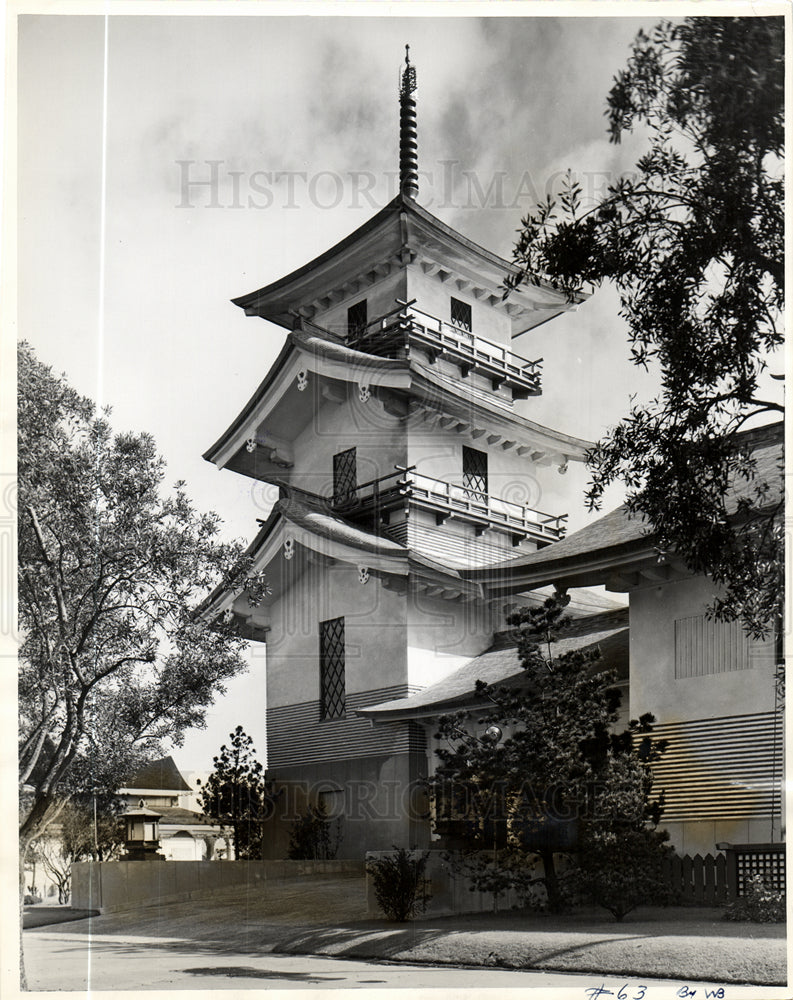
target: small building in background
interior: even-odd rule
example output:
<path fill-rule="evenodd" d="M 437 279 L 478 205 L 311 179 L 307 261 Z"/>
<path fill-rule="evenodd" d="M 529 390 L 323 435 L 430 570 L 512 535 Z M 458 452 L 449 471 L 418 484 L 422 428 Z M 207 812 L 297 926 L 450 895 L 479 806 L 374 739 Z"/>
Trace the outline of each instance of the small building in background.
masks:
<path fill-rule="evenodd" d="M 129 807 L 142 805 L 160 813 L 160 849 L 166 860 L 181 861 L 224 860 L 231 857 L 231 833 L 203 817 L 202 813 L 187 807 L 194 799 L 194 791 L 185 780 L 171 756 L 167 756 L 144 766 L 129 779 L 127 786 L 119 789 L 118 796 Z"/>

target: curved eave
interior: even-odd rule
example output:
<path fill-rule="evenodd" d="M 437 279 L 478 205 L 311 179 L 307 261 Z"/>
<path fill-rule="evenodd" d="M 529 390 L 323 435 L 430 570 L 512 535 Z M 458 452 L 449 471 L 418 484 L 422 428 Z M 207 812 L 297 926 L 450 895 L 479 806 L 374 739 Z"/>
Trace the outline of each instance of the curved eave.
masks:
<path fill-rule="evenodd" d="M 366 222 L 333 246 L 302 266 L 273 282 L 254 291 L 232 299 L 232 303 L 248 312 L 255 311 L 261 315 L 259 311 L 271 300 L 290 297 L 291 290 L 304 280 L 329 267 L 340 257 L 346 256 L 357 244 L 363 241 L 380 227 L 398 220 L 398 216 L 403 200 L 400 194 Z"/>
<path fill-rule="evenodd" d="M 511 566 L 503 562 L 499 566 L 469 571 L 466 576 L 482 584 L 493 595 L 518 593 L 524 590 L 553 585 L 566 588 L 575 587 L 590 587 L 605 584 L 616 574 L 623 572 L 638 572 L 657 564 L 657 554 L 648 539 L 600 550 L 588 557 L 538 560 L 536 564 Z M 557 542 L 545 549 L 540 550 L 542 554 L 550 553 Z M 662 583 L 666 576 L 660 575 L 656 579 Z"/>
<path fill-rule="evenodd" d="M 405 361 L 380 357 L 356 350 L 347 346 L 339 340 L 331 339 L 327 333 L 319 328 L 307 323 L 307 329 L 295 329 L 290 336 L 298 350 L 307 355 L 317 357 L 350 368 L 363 367 L 384 372 L 402 372 L 408 368 Z"/>
<path fill-rule="evenodd" d="M 332 515 L 293 498 L 282 498 L 273 507 L 267 519 L 245 552 L 254 572 L 268 571 L 276 559 L 283 559 L 283 546 L 288 537 L 297 548 L 354 566 L 365 566 L 371 573 L 402 578 L 413 577 L 425 583 L 441 585 L 476 598 L 483 596 L 479 584 L 464 579 L 459 571 L 445 566 L 390 539 L 375 535 Z M 212 620 L 231 606 L 241 593 L 219 585 L 201 605 L 198 616 L 205 620 Z"/>
<path fill-rule="evenodd" d="M 511 335 L 513 339 L 578 306 L 591 296 L 582 291 L 567 295 L 545 279 L 539 278 L 530 283 L 526 283 L 506 294 L 503 288 L 503 281 L 506 276 L 515 277 L 519 274 L 519 269 L 515 264 L 477 244 L 452 228 L 414 202 L 410 202 L 414 234 L 416 230 L 416 224 L 425 226 L 424 237 L 428 241 L 443 239 L 448 250 L 464 259 L 473 270 L 469 272 L 469 277 L 475 278 L 486 270 L 495 289 L 502 293 L 509 306 L 517 307 L 511 315 Z M 530 293 L 533 287 L 540 295 L 540 301 Z"/>
<path fill-rule="evenodd" d="M 293 498 L 279 500 L 274 508 L 296 527 L 303 529 L 312 535 L 354 549 L 357 553 L 396 558 L 407 560 L 408 550 L 397 542 L 364 531 L 327 513 L 317 510 Z"/>
<path fill-rule="evenodd" d="M 364 565 L 372 571 L 402 576 L 406 576 L 409 570 L 409 551 L 397 542 L 373 535 L 328 514 L 292 498 L 281 498 L 273 507 L 267 519 L 245 552 L 245 558 L 250 559 L 253 572 L 264 572 L 276 557 L 283 558 L 282 549 L 287 536 L 298 547 L 351 565 Z M 222 585 L 215 588 L 199 608 L 199 616 L 205 620 L 213 619 L 227 609 L 240 595 L 241 591 L 231 591 Z"/>
<path fill-rule="evenodd" d="M 348 280 L 351 273 L 362 273 L 375 263 L 373 258 L 386 259 L 407 249 L 412 254 L 434 254 L 451 265 L 456 261 L 468 269 L 467 277 L 481 277 L 488 283 L 494 294 L 503 294 L 503 279 L 518 274 L 518 268 L 509 261 L 477 244 L 441 221 L 413 200 L 400 194 L 370 219 L 332 247 L 290 273 L 254 291 L 232 299 L 233 303 L 250 315 L 259 316 L 281 326 L 289 327 L 295 308 L 309 298 L 314 299 L 319 292 L 326 293 Z M 539 279 L 510 293 L 512 336 L 517 336 L 576 306 L 589 296 L 583 292 L 568 297 L 545 280 Z M 402 232 L 401 218 L 406 222 L 406 232 Z M 537 295 L 532 297 L 531 288 L 537 289 Z"/>
<path fill-rule="evenodd" d="M 657 553 L 653 546 L 654 537 L 639 520 L 629 519 L 623 506 L 547 547 L 516 559 L 465 571 L 466 577 L 485 586 L 492 592 L 515 592 L 553 584 L 580 587 L 602 584 L 615 571 L 628 565 L 657 560 Z"/>
<path fill-rule="evenodd" d="M 261 411 L 267 395 L 274 387 L 279 377 L 298 356 L 308 371 L 345 381 L 354 382 L 364 379 L 369 386 L 408 387 L 410 379 L 407 362 L 380 358 L 348 348 L 339 341 L 332 340 L 301 330 L 294 330 L 289 334 L 281 351 L 265 377 L 235 419 L 217 440 L 202 456 L 207 461 L 223 466 L 228 461 L 229 453 L 236 453 L 250 435 L 254 426 L 262 420 Z"/>
<path fill-rule="evenodd" d="M 279 373 L 295 350 L 292 340 L 288 337 L 277 357 L 264 378 L 247 402 L 239 414 L 212 446 L 203 453 L 202 458 L 207 461 L 215 463 L 219 454 L 224 451 L 234 437 L 246 423 L 259 404 Z"/>
<path fill-rule="evenodd" d="M 495 420 L 503 427 L 504 436 L 522 432 L 523 438 L 561 458 L 582 462 L 593 443 L 549 428 L 514 413 L 509 403 L 500 403 L 484 392 L 479 399 L 466 387 L 462 393 L 459 381 L 435 372 L 419 362 L 386 359 L 352 349 L 319 328 L 306 324 L 304 329 L 293 330 L 267 374 L 238 415 L 221 436 L 203 455 L 204 459 L 221 467 L 227 466 L 266 416 L 268 394 L 287 391 L 283 380 L 293 376 L 301 366 L 317 375 L 349 383 L 365 382 L 370 388 L 413 390 L 415 395 L 430 399 L 437 398 L 439 389 L 443 394 L 442 408 L 468 422 L 472 416 L 480 415 L 485 423 Z M 277 466 L 273 466 L 272 472 L 277 474 Z"/>
<path fill-rule="evenodd" d="M 481 415 L 482 420 L 493 419 L 502 422 L 506 433 L 517 430 L 524 432 L 527 438 L 574 461 L 585 462 L 586 453 L 595 446 L 593 442 L 572 436 L 545 426 L 515 413 L 508 402 L 502 404 L 497 398 L 483 392 L 481 400 L 477 398 L 465 387 L 460 392 L 461 384 L 449 376 L 442 375 L 417 362 L 411 362 L 411 368 L 418 376 L 414 382 L 418 396 L 431 399 L 437 398 L 439 389 L 445 396 L 439 402 L 439 407 L 452 416 L 459 416 L 462 422 L 469 423 Z"/>
<path fill-rule="evenodd" d="M 423 222 L 434 237 L 441 233 L 449 243 L 458 247 L 478 263 L 487 265 L 495 270 L 503 280 L 506 275 L 517 276 L 519 268 L 510 261 L 474 242 L 442 221 L 411 199 L 407 201 L 406 207 L 413 216 Z M 571 302 L 568 302 L 567 297 L 545 279 L 537 279 L 533 284 L 539 289 L 564 303 L 561 312 L 571 304 L 578 304 L 590 296 L 584 292 L 574 294 Z M 519 296 L 526 293 L 518 289 L 510 295 Z"/>

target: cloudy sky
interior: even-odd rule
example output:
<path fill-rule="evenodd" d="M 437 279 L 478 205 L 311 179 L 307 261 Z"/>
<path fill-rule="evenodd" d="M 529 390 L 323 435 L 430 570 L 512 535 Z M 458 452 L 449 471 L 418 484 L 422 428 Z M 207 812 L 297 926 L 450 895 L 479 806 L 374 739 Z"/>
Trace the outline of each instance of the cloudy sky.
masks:
<path fill-rule="evenodd" d="M 81 392 L 111 406 L 117 430 L 151 431 L 168 461 L 170 480 L 184 478 L 197 505 L 222 514 L 229 537 L 252 537 L 262 498 L 247 479 L 216 470 L 201 458 L 254 390 L 283 342 L 284 331 L 245 315 L 228 300 L 266 284 L 323 251 L 365 221 L 394 195 L 398 140 L 396 87 L 406 41 L 418 70 L 420 203 L 474 240 L 509 258 L 521 217 L 568 166 L 577 173 L 586 199 L 635 162 L 639 142 L 610 147 L 604 131 L 605 96 L 638 28 L 655 22 L 633 18 L 483 17 L 110 16 L 107 28 L 106 122 L 103 128 L 105 22 L 102 17 L 47 15 L 24 15 L 19 22 L 19 335 Z M 653 382 L 632 368 L 614 294 L 605 288 L 572 316 L 555 321 L 517 342 L 529 357 L 545 357 L 545 394 L 526 415 L 572 434 L 594 440 L 626 411 L 630 394 L 651 392 Z M 213 710 L 207 732 L 190 736 L 175 756 L 184 769 L 206 766 L 231 728 L 239 722 L 264 746 L 262 707 L 250 696 L 256 673 L 233 683 L 228 697 Z M 574 469 L 569 476 L 571 525 L 587 521 L 580 495 L 586 478 Z"/>

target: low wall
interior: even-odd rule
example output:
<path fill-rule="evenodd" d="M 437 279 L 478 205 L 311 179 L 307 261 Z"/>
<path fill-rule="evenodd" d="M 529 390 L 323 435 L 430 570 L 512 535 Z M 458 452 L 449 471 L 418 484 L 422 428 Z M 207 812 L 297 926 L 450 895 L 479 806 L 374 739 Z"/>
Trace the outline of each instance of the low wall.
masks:
<path fill-rule="evenodd" d="M 430 891 L 432 895 L 424 915 L 429 917 L 493 911 L 493 894 L 469 890 L 470 881 L 461 877 L 454 877 L 448 864 L 442 860 L 442 851 L 429 851 L 425 876 L 430 880 Z M 367 918 L 382 918 L 383 914 L 376 901 L 371 877 L 367 873 Z M 519 904 L 520 900 L 514 889 L 500 895 L 498 901 L 498 910 L 508 910 Z M 368 852 L 366 857 L 368 861 L 394 852 Z M 540 866 L 535 873 L 541 875 Z"/>
<path fill-rule="evenodd" d="M 291 880 L 323 874 L 364 874 L 364 862 L 354 860 L 313 861 L 146 861 L 84 862 L 72 864 L 72 888 L 71 907 L 96 910 L 103 913 L 193 899 L 236 885 L 256 885 L 266 892 L 268 882 Z"/>

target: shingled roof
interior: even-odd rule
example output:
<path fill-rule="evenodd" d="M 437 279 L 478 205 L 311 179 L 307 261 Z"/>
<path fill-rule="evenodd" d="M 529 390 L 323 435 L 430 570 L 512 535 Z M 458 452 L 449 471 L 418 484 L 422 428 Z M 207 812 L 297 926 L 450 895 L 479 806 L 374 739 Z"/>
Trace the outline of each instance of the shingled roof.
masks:
<path fill-rule="evenodd" d="M 186 782 L 171 756 L 166 757 L 150 762 L 137 771 L 126 783 L 125 788 L 140 790 L 163 790 L 179 792 L 188 792 L 192 790 Z"/>
<path fill-rule="evenodd" d="M 509 561 L 469 570 L 463 575 L 477 582 L 520 577 L 521 585 L 528 587 L 562 580 L 566 572 L 583 567 L 585 563 L 605 560 L 653 550 L 654 536 L 643 518 L 631 516 L 624 505 L 552 545 Z M 750 446 L 755 463 L 754 480 L 741 479 L 734 482 L 726 497 L 727 510 L 732 514 L 736 511 L 739 498 L 753 497 L 753 482 L 766 481 L 770 487 L 768 503 L 776 503 L 781 495 L 780 463 L 782 459 L 783 424 L 779 422 L 746 431 L 736 437 L 741 444 Z M 588 580 L 586 586 L 598 581 Z"/>
<path fill-rule="evenodd" d="M 406 698 L 393 700 L 358 710 L 357 714 L 382 722 L 403 718 L 428 717 L 469 707 L 477 703 L 474 692 L 477 679 L 489 684 L 511 685 L 520 682 L 523 672 L 518 658 L 516 635 L 513 630 L 496 634 L 492 645 L 488 650 L 467 662 L 447 677 Z M 551 645 L 551 656 L 555 658 L 568 652 L 599 647 L 603 658 L 603 666 L 624 674 L 627 668 L 628 648 L 628 607 L 572 620 L 562 636 Z"/>

